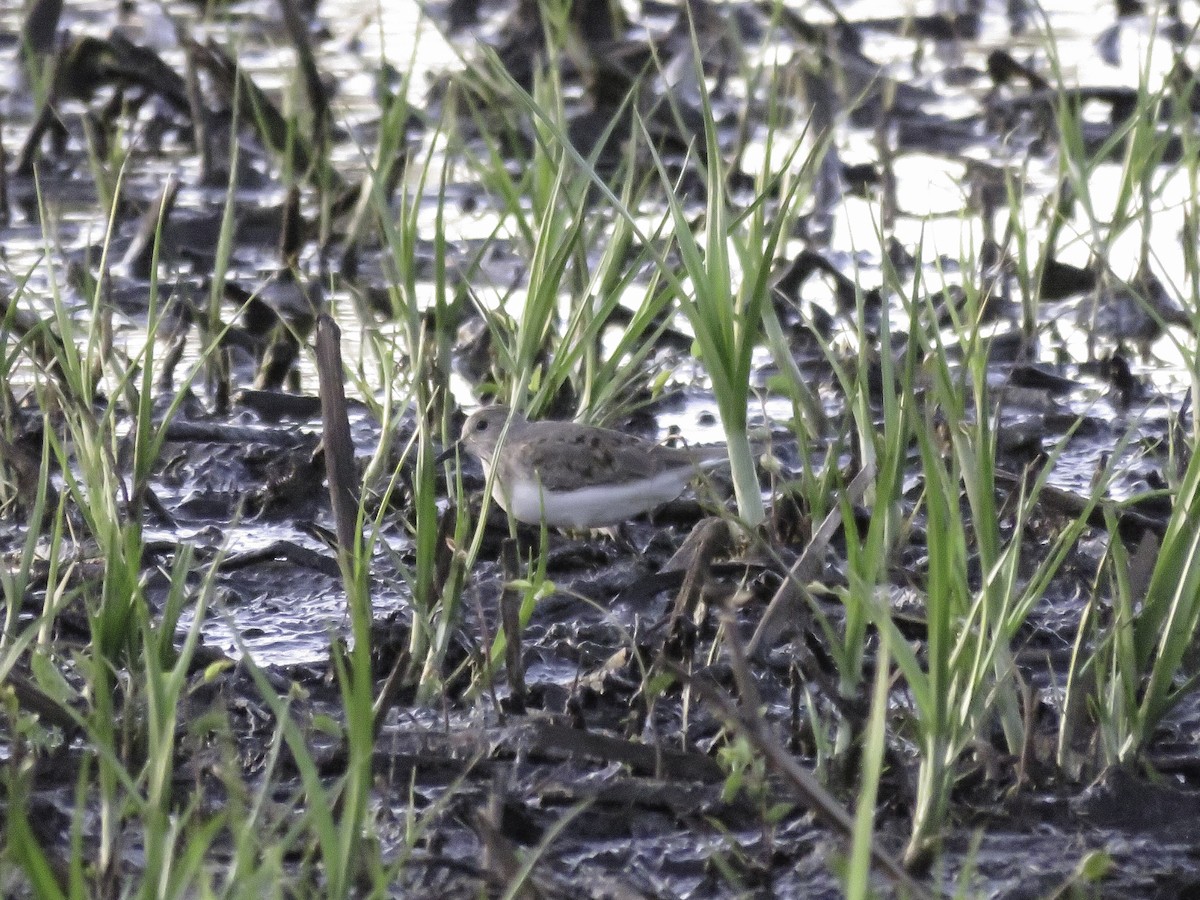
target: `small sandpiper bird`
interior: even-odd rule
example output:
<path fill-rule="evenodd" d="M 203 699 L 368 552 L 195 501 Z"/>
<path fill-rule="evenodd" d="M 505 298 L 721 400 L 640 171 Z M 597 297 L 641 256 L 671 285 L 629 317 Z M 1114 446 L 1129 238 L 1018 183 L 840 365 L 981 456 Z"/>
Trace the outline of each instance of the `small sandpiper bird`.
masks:
<path fill-rule="evenodd" d="M 725 447 L 675 449 L 610 429 L 562 421 L 532 421 L 502 405 L 494 405 L 477 410 L 465 422 L 458 445 L 481 462 L 492 485 L 492 496 L 498 504 L 520 522 L 573 530 L 598 529 L 616 525 L 675 499 L 699 473 L 727 462 Z"/>

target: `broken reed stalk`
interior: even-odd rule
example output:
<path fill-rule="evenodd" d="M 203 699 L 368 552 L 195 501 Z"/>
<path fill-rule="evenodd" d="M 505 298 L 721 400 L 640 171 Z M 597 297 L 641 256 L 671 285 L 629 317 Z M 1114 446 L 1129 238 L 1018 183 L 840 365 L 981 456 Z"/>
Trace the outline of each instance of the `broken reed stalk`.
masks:
<path fill-rule="evenodd" d="M 321 844 L 323 861 L 344 879 L 363 842 L 372 786 L 372 759 L 379 730 L 375 712 L 371 652 L 372 611 L 367 564 L 369 550 L 364 550 L 360 522 L 360 508 L 343 379 L 344 373 L 340 348 L 340 329 L 326 312 L 317 318 L 315 346 L 322 414 L 326 469 L 338 543 L 338 557 L 346 594 L 353 643 L 344 665 L 338 665 L 345 718 L 343 745 L 346 760 L 344 777 L 339 783 L 332 811 L 340 835 L 336 841 Z M 331 895 L 343 894 L 336 884 L 330 890 Z"/>
<path fill-rule="evenodd" d="M 7 228 L 10 224 L 11 219 L 8 184 L 7 155 L 3 140 L 4 117 L 0 115 L 0 228 Z"/>
<path fill-rule="evenodd" d="M 684 577 L 669 617 L 666 632 L 653 665 L 645 681 L 649 684 L 659 673 L 669 670 L 668 662 L 688 667 L 695 641 L 694 619 L 705 588 L 710 578 L 712 560 L 728 553 L 732 542 L 732 533 L 727 520 L 711 516 L 698 523 L 667 566 L 680 562 L 686 565 Z"/>
<path fill-rule="evenodd" d="M 513 585 L 520 578 L 518 546 L 514 538 L 505 538 L 502 547 L 502 559 L 505 577 L 505 582 L 500 601 L 500 607 L 505 640 L 505 658 L 507 678 L 510 689 L 510 701 L 511 711 L 518 716 L 526 712 L 526 687 L 524 675 L 520 613 L 523 600 L 523 591 Z"/>
<path fill-rule="evenodd" d="M 804 551 L 794 564 L 764 612 L 746 648 L 747 653 L 751 658 L 767 651 L 779 635 L 796 617 L 796 611 L 803 607 L 805 586 L 815 575 L 821 558 L 842 522 L 841 506 L 835 506 L 822 522 Z M 860 471 L 846 488 L 844 499 L 849 505 L 860 501 L 875 477 L 875 467 L 869 464 Z M 793 613 L 780 619 L 780 613 Z"/>
<path fill-rule="evenodd" d="M 348 593 L 352 593 L 352 559 L 358 543 L 358 495 L 353 460 L 353 448 L 347 414 L 340 343 L 340 329 L 327 313 L 318 317 L 316 333 L 316 357 L 322 413 L 323 441 L 331 504 L 334 515 L 339 557 Z"/>
<path fill-rule="evenodd" d="M 818 780 L 813 774 L 798 763 L 777 738 L 761 714 L 761 698 L 748 666 L 746 650 L 731 615 L 725 612 L 723 632 L 731 669 L 742 701 L 736 702 L 708 679 L 693 677 L 680 666 L 668 661 L 676 676 L 696 690 L 701 698 L 737 733 L 746 738 L 773 771 L 789 784 L 796 797 L 823 823 L 850 840 L 854 834 L 854 818 Z M 872 842 L 870 855 L 873 863 L 910 897 L 931 900 L 936 895 L 909 875 L 899 861 Z"/>

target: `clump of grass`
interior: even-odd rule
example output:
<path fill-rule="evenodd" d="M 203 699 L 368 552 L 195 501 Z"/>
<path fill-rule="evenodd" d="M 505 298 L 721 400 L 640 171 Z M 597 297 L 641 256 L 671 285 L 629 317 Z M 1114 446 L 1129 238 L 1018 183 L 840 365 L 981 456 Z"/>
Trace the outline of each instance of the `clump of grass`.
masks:
<path fill-rule="evenodd" d="M 1200 456 L 1193 455 L 1178 489 L 1161 543 L 1144 539 L 1132 556 L 1123 544 L 1115 514 L 1107 512 L 1110 541 L 1105 567 L 1112 587 L 1113 605 L 1107 626 L 1096 625 L 1101 613 L 1096 599 L 1087 605 L 1080 623 L 1060 734 L 1060 762 L 1070 770 L 1076 768 L 1067 750 L 1087 737 L 1078 733 L 1084 711 L 1077 706 L 1088 701 L 1099 721 L 1095 737 L 1099 759 L 1108 764 L 1131 763 L 1144 751 L 1164 718 L 1185 698 L 1194 692 L 1200 676 L 1193 659 L 1193 637 L 1200 623 Z"/>
<path fill-rule="evenodd" d="M 714 114 L 701 71 L 699 79 L 704 130 L 704 162 L 706 197 L 703 244 L 697 239 L 660 157 L 654 158 L 663 183 L 686 285 L 671 275 L 679 306 L 691 325 L 706 374 L 710 379 L 726 438 L 739 514 L 748 526 L 756 527 L 766 515 L 747 431 L 750 386 L 753 352 L 764 341 L 764 320 L 774 315 L 768 299 L 768 286 L 776 252 L 782 245 L 785 226 L 811 185 L 810 156 L 797 166 L 803 142 L 798 138 L 775 171 L 770 168 L 776 138 L 773 129 L 766 139 L 766 164 L 757 186 L 758 192 L 744 217 L 733 216 L 726 189 L 728 173 L 723 165 Z"/>
<path fill-rule="evenodd" d="M 620 197 L 597 170 L 597 159 L 622 114 L 617 113 L 586 158 L 573 146 L 566 125 L 561 86 L 553 66 L 537 76 L 532 95 L 524 92 L 493 59 L 493 80 L 527 116 L 526 130 L 532 137 L 528 163 L 517 176 L 510 172 L 498 143 L 485 131 L 486 156 L 462 148 L 474 171 L 498 201 L 503 218 L 496 237 L 507 231 L 527 259 L 528 284 L 518 299 L 498 310 L 478 303 L 496 359 L 496 384 L 480 385 L 481 389 L 531 414 L 574 409 L 582 420 L 601 421 L 629 404 L 629 398 L 649 388 L 645 365 L 668 322 L 665 315 L 672 297 L 654 277 L 644 289 L 633 283 L 646 262 L 654 258 L 657 235 L 646 237 L 635 223 L 635 212 L 643 202 L 649 182 L 635 178 L 638 141 L 629 141 L 614 177 L 620 179 Z M 643 293 L 631 314 L 621 315 L 620 338 L 609 340 L 617 314 L 632 292 Z M 483 112 L 474 112 L 475 121 L 486 130 Z"/>

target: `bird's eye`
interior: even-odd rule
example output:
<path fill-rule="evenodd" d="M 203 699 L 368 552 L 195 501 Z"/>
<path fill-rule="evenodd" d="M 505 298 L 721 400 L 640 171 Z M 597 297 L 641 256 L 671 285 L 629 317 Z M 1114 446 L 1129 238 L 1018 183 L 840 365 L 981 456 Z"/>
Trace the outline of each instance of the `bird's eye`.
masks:
<path fill-rule="evenodd" d="M 486 419 L 482 419 L 477 422 L 475 428 L 476 432 L 481 432 L 487 430 L 489 424 Z"/>

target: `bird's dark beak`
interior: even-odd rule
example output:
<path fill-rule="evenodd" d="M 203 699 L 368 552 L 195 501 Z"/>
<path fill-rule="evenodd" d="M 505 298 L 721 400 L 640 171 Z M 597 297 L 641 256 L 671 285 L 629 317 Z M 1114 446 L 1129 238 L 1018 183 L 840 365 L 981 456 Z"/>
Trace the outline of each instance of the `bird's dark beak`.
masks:
<path fill-rule="evenodd" d="M 454 442 L 440 453 L 434 460 L 435 465 L 444 463 L 455 458 L 459 448 L 459 442 Z"/>

